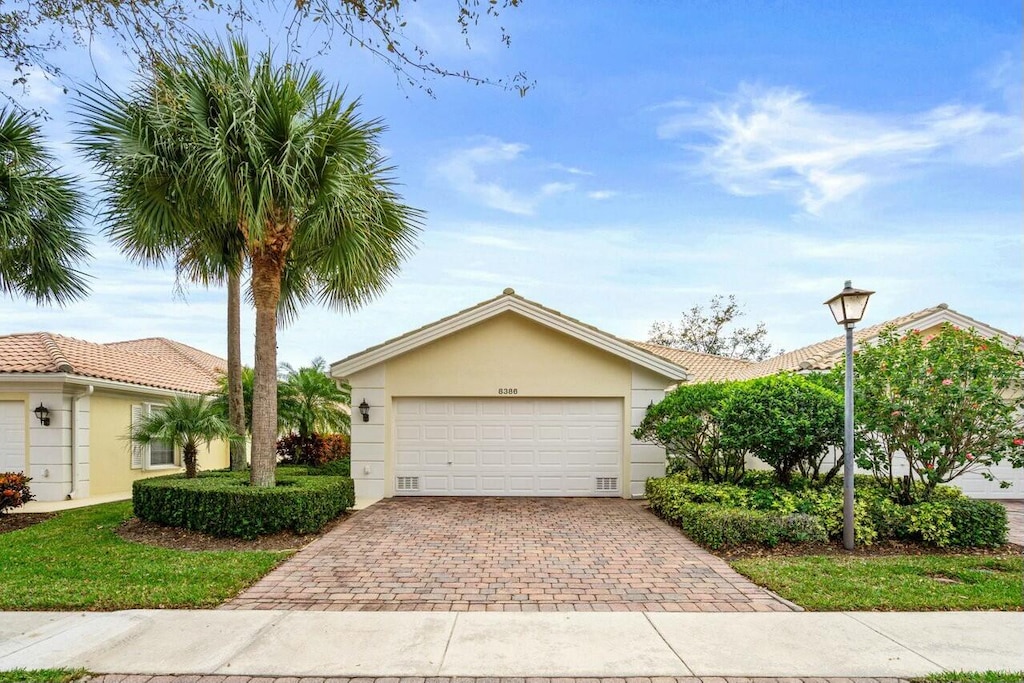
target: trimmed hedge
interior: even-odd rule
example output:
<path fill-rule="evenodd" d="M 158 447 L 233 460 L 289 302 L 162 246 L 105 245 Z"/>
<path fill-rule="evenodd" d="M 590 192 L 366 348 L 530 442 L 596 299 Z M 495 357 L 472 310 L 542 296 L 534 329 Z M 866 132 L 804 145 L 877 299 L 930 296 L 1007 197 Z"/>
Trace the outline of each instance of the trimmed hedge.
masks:
<path fill-rule="evenodd" d="M 798 480 L 788 488 L 775 485 L 761 476 L 745 478 L 741 485 L 711 484 L 689 481 L 684 474 L 647 480 L 646 495 L 653 510 L 667 520 L 680 526 L 696 541 L 713 548 L 729 545 L 751 543 L 773 546 L 782 541 L 800 542 L 838 538 L 842 532 L 843 503 L 840 483 L 818 488 Z M 954 487 L 938 487 L 931 500 L 908 505 L 899 505 L 869 477 L 858 477 L 854 517 L 857 542 L 867 545 L 877 541 L 892 540 L 915 541 L 938 547 L 1000 547 L 1007 542 L 1008 526 L 1005 508 L 997 503 L 967 498 Z M 808 526 L 820 527 L 823 535 Z M 805 518 L 816 520 L 813 526 Z"/>
<path fill-rule="evenodd" d="M 277 486 L 273 488 L 250 487 L 246 473 L 218 472 L 205 473 L 194 479 L 186 479 L 180 474 L 134 481 L 133 487 L 133 503 L 135 514 L 141 519 L 165 525 L 205 532 L 214 535 L 252 539 L 262 535 L 290 530 L 296 533 L 311 533 L 319 530 L 354 504 L 354 484 L 350 478 L 333 476 L 304 476 L 293 471 L 278 474 Z"/>

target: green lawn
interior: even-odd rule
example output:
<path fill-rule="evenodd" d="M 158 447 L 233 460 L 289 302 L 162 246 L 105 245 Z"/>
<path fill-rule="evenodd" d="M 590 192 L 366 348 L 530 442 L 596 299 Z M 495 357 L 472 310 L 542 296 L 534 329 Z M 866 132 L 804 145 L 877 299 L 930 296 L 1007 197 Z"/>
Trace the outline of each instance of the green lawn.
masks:
<path fill-rule="evenodd" d="M 0 671 L 0 683 L 70 683 L 84 677 L 87 672 L 83 669 L 48 669 L 34 670 L 16 669 L 7 671 Z"/>
<path fill-rule="evenodd" d="M 734 560 L 729 562 L 737 571 L 806 609 L 815 611 L 868 610 L 914 611 L 921 610 L 1022 610 L 1021 578 L 1024 562 L 1020 556 L 979 556 L 944 554 L 940 555 L 860 557 L 822 556 L 788 556 Z M 934 577 L 953 579 L 957 583 L 937 581 Z"/>
<path fill-rule="evenodd" d="M 66 511 L 54 518 L 28 528 L 0 535 L 0 555 L 3 559 L 3 570 L 0 574 L 0 610 L 107 610 L 137 608 L 193 608 L 214 606 L 253 583 L 290 554 L 279 552 L 191 552 L 154 547 L 124 541 L 113 530 L 132 515 L 132 503 L 125 501 Z"/>
<path fill-rule="evenodd" d="M 935 674 L 913 680 L 920 683 L 1021 683 L 1024 679 L 1024 671 L 1013 672 L 991 671 L 984 672 L 947 672 Z"/>

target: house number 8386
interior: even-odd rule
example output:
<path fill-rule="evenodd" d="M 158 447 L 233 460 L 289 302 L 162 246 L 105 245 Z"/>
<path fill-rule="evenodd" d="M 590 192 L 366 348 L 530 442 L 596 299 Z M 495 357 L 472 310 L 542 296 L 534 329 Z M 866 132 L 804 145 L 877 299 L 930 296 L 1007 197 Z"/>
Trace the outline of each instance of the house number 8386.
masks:
<path fill-rule="evenodd" d="M 500 395 L 518 395 L 518 389 L 510 387 L 503 387 L 498 389 L 497 393 Z"/>

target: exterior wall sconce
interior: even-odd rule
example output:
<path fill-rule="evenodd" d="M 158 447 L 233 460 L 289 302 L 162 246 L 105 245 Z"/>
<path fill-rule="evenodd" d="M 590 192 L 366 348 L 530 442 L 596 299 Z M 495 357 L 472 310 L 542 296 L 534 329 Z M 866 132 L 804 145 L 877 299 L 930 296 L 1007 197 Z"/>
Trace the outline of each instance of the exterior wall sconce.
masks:
<path fill-rule="evenodd" d="M 49 409 L 45 407 L 41 402 L 40 405 L 33 410 L 34 413 L 39 420 L 42 426 L 49 426 L 51 422 L 49 415 L 50 413 Z"/>
<path fill-rule="evenodd" d="M 368 422 L 370 414 L 370 407 L 365 399 L 359 404 L 358 408 L 364 422 Z"/>

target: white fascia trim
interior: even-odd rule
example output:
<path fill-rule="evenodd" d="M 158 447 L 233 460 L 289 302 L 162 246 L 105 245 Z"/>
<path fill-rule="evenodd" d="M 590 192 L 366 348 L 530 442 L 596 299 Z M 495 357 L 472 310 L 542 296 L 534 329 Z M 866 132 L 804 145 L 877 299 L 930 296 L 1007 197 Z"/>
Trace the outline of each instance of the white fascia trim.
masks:
<path fill-rule="evenodd" d="M 400 337 L 391 343 L 356 356 L 331 366 L 331 376 L 340 379 L 346 379 L 352 374 L 429 343 L 504 312 L 513 311 L 546 326 L 557 330 L 676 381 L 689 381 L 690 377 L 682 368 L 612 337 L 533 305 L 519 298 L 502 297 L 405 337 Z"/>
<path fill-rule="evenodd" d="M 185 395 L 190 396 L 200 396 L 204 394 L 194 392 L 178 391 L 110 380 L 101 379 L 65 373 L 2 373 L 0 377 L 0 383 L 7 380 L 32 383 L 64 383 L 73 385 L 92 386 L 98 388 L 126 391 L 138 394 L 151 395 L 165 397 Z"/>
<path fill-rule="evenodd" d="M 924 330 L 943 323 L 949 323 L 963 329 L 973 328 L 984 337 L 998 337 L 1007 345 L 1012 346 L 1017 342 L 1015 338 L 1002 331 L 975 320 L 969 318 L 949 309 L 943 309 L 930 314 L 909 324 L 900 327 L 900 332 L 905 332 L 911 329 L 919 329 Z"/>

